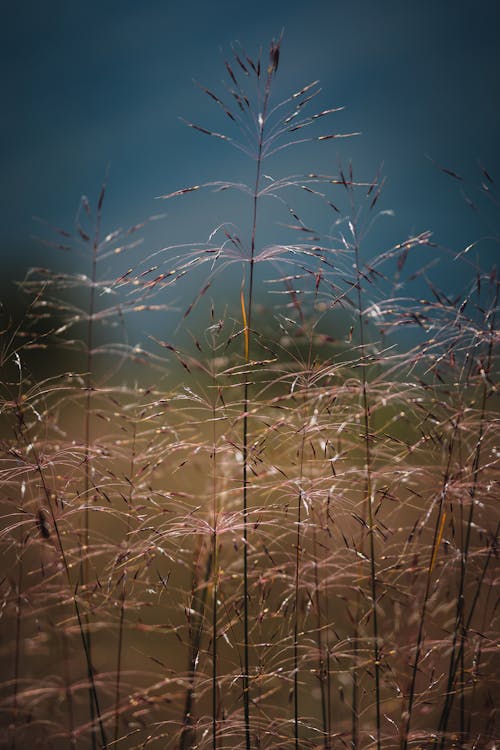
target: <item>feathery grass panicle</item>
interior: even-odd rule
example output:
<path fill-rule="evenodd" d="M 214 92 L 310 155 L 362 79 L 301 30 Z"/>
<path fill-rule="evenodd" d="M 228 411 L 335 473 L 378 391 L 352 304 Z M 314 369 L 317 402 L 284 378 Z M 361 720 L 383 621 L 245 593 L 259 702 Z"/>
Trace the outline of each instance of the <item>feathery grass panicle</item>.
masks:
<path fill-rule="evenodd" d="M 140 234 L 159 214 L 126 229 L 105 230 L 104 187 L 94 205 L 83 197 L 72 230 L 43 226 L 43 248 L 75 260 L 73 269 L 30 268 L 21 285 L 29 298 L 24 321 L 1 324 L 0 463 L 3 573 L 0 579 L 0 632 L 4 665 L 0 686 L 1 744 L 16 750 L 32 744 L 54 748 L 137 748 L 391 750 L 494 748 L 499 729 L 496 712 L 498 629 L 496 561 L 498 550 L 498 275 L 473 259 L 483 240 L 449 251 L 424 228 L 374 254 L 370 241 L 373 224 L 391 213 L 382 207 L 384 176 L 355 178 L 353 165 L 330 153 L 335 142 L 358 133 L 326 124 L 343 117 L 343 106 L 322 104 L 319 81 L 303 84 L 283 99 L 278 96 L 282 38 L 252 57 L 237 43 L 224 63 L 226 78 L 219 92 L 196 83 L 219 111 L 220 127 L 185 121 L 192 132 L 249 157 L 250 184 L 222 177 L 164 193 L 161 200 L 196 200 L 213 190 L 223 211 L 228 190 L 242 202 L 238 215 L 207 229 L 207 239 L 146 249 Z M 295 147 L 324 149 L 324 172 L 280 174 L 281 153 Z M 456 170 L 434 164 L 472 201 L 495 200 L 495 178 L 481 165 L 481 187 L 475 193 Z M 465 289 L 442 290 L 435 270 L 450 262 L 467 271 Z M 157 321 L 138 343 L 127 340 L 126 317 L 145 312 Z"/>

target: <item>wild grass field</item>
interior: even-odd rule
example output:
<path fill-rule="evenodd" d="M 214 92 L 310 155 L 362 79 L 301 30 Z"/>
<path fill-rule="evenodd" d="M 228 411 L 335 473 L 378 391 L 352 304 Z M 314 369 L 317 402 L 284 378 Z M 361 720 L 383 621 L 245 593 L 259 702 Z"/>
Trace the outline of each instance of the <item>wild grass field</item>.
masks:
<path fill-rule="evenodd" d="M 492 750 L 498 746 L 498 464 L 497 317 L 499 282 L 496 269 L 479 265 L 480 244 L 446 251 L 425 227 L 390 247 L 379 247 L 384 177 L 357 178 L 357 168 L 325 157 L 325 172 L 279 176 L 280 151 L 357 135 L 335 131 L 338 107 L 314 110 L 318 82 L 303 86 L 282 101 L 274 95 L 282 40 L 277 40 L 263 57 L 250 57 L 236 44 L 225 64 L 226 90 L 202 90 L 219 110 L 221 131 L 193 121 L 187 126 L 248 158 L 253 174 L 250 185 L 231 180 L 184 186 L 161 197 L 173 207 L 214 190 L 222 204 L 230 191 L 240 197 L 245 221 L 207 227 L 207 240 L 149 250 L 137 241 L 145 224 L 114 231 L 106 228 L 106 183 L 94 204 L 84 198 L 71 230 L 43 227 L 42 255 L 54 261 L 28 271 L 22 283 L 27 307 L 21 322 L 5 315 L 2 336 L 1 514 L 2 518 L 0 744 L 7 748 L 105 748 L 397 750 Z M 125 333 L 129 315 L 154 314 L 159 320 L 174 306 L 179 310 L 177 325 L 154 329 L 145 343 L 128 342 Z M 450 294 L 433 280 L 437 260 L 467 284 Z M 496 201 L 492 175 L 482 169 L 483 198 Z M 74 270 L 57 270 L 57 252 L 74 256 Z M 277 241 L 262 243 L 269 220 Z M 375 252 L 369 237 L 378 230 Z"/>

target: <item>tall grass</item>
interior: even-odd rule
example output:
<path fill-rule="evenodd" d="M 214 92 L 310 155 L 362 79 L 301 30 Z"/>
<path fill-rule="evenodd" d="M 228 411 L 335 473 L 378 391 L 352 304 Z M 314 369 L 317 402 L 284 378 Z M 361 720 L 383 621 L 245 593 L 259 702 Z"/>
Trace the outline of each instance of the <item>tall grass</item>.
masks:
<path fill-rule="evenodd" d="M 84 197 L 72 230 L 43 229 L 45 250 L 73 257 L 74 270 L 30 269 L 21 285 L 28 297 L 25 319 L 2 325 L 1 536 L 4 570 L 0 580 L 3 673 L 0 697 L 2 744 L 7 747 L 94 748 L 308 748 L 339 749 L 494 748 L 498 735 L 495 658 L 498 648 L 497 576 L 498 492 L 496 325 L 499 289 L 497 273 L 470 259 L 482 243 L 453 251 L 441 248 L 426 229 L 374 253 L 371 242 L 373 224 L 384 220 L 382 176 L 358 178 L 329 151 L 334 140 L 354 135 L 325 126 L 343 107 L 312 107 L 320 98 L 319 82 L 303 85 L 283 100 L 276 96 L 282 41 L 272 41 L 267 56 L 250 57 L 240 45 L 232 47 L 223 94 L 199 87 L 217 107 L 222 125 L 216 129 L 188 121 L 188 127 L 248 156 L 249 185 L 223 178 L 167 192 L 164 201 L 199 200 L 198 192 L 214 190 L 224 211 L 224 198 L 231 190 L 240 202 L 237 216 L 207 230 L 208 239 L 146 250 L 140 240 L 145 221 L 124 230 L 107 230 L 103 187 L 94 207 Z M 323 148 L 324 171 L 280 176 L 282 151 Z M 147 342 L 127 342 L 125 315 L 145 312 L 157 318 Z M 465 289 L 442 290 L 433 277 L 435 260 L 466 271 Z M 489 198 L 494 197 L 492 177 L 483 170 Z"/>

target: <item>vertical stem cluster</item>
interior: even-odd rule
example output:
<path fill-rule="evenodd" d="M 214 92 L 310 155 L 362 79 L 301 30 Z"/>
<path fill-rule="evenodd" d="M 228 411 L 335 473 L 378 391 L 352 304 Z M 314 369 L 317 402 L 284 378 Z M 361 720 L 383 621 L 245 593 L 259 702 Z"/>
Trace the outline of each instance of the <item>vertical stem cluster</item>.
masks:
<path fill-rule="evenodd" d="M 500 286 L 499 282 L 494 279 L 496 286 L 492 307 L 489 313 L 488 345 L 485 360 L 477 363 L 482 378 L 481 397 L 479 415 L 479 423 L 472 468 L 472 480 L 469 492 L 470 502 L 470 507 L 466 525 L 465 540 L 461 556 L 460 576 L 452 644 L 449 666 L 445 699 L 438 726 L 438 734 L 441 750 L 445 747 L 447 727 L 455 696 L 454 686 L 458 668 L 463 659 L 468 627 L 465 618 L 465 592 L 469 554 L 476 502 L 476 497 L 481 469 L 481 457 L 485 426 L 486 405 L 490 388 L 489 380 L 492 364 L 496 319 L 496 312 L 499 300 Z M 464 730 L 464 710 L 462 706 L 460 714 L 461 729 Z M 464 688 L 462 680 L 460 687 L 461 705 Z M 471 608 L 469 618 L 472 616 L 473 609 Z"/>
<path fill-rule="evenodd" d="M 451 475 L 453 451 L 460 422 L 458 417 L 448 446 L 448 457 L 438 504 L 438 508 L 434 530 L 429 563 L 427 568 L 425 588 L 420 616 L 414 659 L 412 667 L 411 678 L 406 715 L 401 741 L 401 750 L 407 750 L 408 744 L 408 738 L 410 730 L 417 678 L 422 647 L 425 623 L 432 581 L 432 575 L 444 529 L 446 518 L 445 505 L 449 481 Z"/>
<path fill-rule="evenodd" d="M 57 541 L 57 546 L 61 559 L 68 587 L 72 591 L 72 584 L 68 559 L 63 545 L 62 538 L 52 499 L 52 494 L 49 487 L 38 451 L 29 433 L 29 428 L 27 424 L 20 404 L 17 403 L 17 413 L 19 424 L 19 436 L 25 447 L 31 451 L 36 472 L 40 479 L 43 496 L 47 505 Z M 89 697 L 91 708 L 91 717 L 94 721 L 94 706 L 96 711 L 103 748 L 107 747 L 106 735 L 102 721 L 97 692 L 86 635 L 79 610 L 75 591 L 73 601 L 84 652 L 87 671 L 89 679 Z M 69 704 L 70 732 L 71 736 L 70 743 L 74 745 L 73 726 L 73 711 L 72 702 L 70 699 Z M 93 741 L 96 742 L 95 732 L 93 731 Z"/>

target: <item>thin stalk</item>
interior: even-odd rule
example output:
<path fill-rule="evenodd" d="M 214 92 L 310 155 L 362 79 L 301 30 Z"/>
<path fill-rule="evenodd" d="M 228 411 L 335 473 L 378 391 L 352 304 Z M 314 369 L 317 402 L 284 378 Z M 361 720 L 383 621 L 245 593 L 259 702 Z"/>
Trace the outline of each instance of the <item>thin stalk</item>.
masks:
<path fill-rule="evenodd" d="M 443 532 L 446 515 L 444 509 L 447 493 L 448 483 L 450 478 L 453 450 L 460 423 L 459 418 L 455 422 L 453 433 L 448 446 L 448 458 L 441 489 L 430 557 L 427 569 L 426 583 L 419 623 L 416 647 L 412 670 L 407 709 L 407 716 L 401 743 L 401 750 L 407 750 L 412 714 L 418 670 L 422 647 L 424 628 L 432 581 L 432 574 Z"/>
<path fill-rule="evenodd" d="M 83 646 L 86 656 L 89 681 L 89 688 L 92 698 L 92 714 L 94 711 L 94 703 L 95 705 L 95 709 L 101 737 L 102 748 L 107 748 L 107 741 L 102 719 L 99 703 L 97 690 L 95 682 L 87 640 L 76 597 L 77 589 L 73 598 L 73 599 Z"/>
<path fill-rule="evenodd" d="M 486 632 L 488 614 L 490 610 L 489 604 L 492 592 L 494 587 L 491 581 L 484 606 L 482 623 L 478 640 L 477 647 L 474 654 L 471 673 L 473 684 L 470 702 L 468 719 L 466 733 L 464 740 L 467 741 L 472 731 L 472 725 L 476 695 L 476 689 L 479 678 L 478 672 L 481 658 L 483 634 Z"/>
<path fill-rule="evenodd" d="M 65 686 L 66 700 L 68 708 L 68 730 L 71 750 L 76 750 L 76 741 L 75 730 L 74 711 L 73 698 L 70 686 L 69 654 L 68 649 L 68 641 L 67 634 L 63 632 L 62 637 L 63 658 L 64 668 Z"/>
<path fill-rule="evenodd" d="M 16 620 L 15 643 L 13 699 L 13 734 L 11 744 L 11 750 L 15 750 L 16 746 L 16 733 L 18 706 L 18 699 L 21 637 L 22 611 L 23 565 L 23 549 L 24 545 L 23 532 L 23 528 L 21 524 L 19 527 L 19 535 L 17 547 L 18 563 L 18 571 L 16 605 Z M 21 405 L 22 401 L 22 393 L 21 393 L 23 378 L 22 368 L 20 359 L 17 357 L 17 364 L 19 372 L 18 392 L 16 398 L 16 404 L 17 430 L 14 426 L 14 435 L 18 432 L 27 447 L 29 443 L 23 431 L 27 429 Z M 25 487 L 23 483 L 21 491 L 21 503 L 24 501 Z"/>
<path fill-rule="evenodd" d="M 332 730 L 333 718 L 334 714 L 333 709 L 333 703 L 332 686 L 331 673 L 330 650 L 329 636 L 327 630 L 326 643 L 325 677 L 326 679 L 326 717 L 327 739 L 327 745 L 325 750 L 330 750 L 330 742 Z M 326 595 L 325 600 L 325 617 L 327 622 L 329 621 L 328 602 L 328 598 Z"/>
<path fill-rule="evenodd" d="M 87 331 L 87 363 L 85 383 L 86 395 L 84 429 L 85 456 L 84 463 L 84 501 L 85 505 L 84 516 L 84 544 L 81 552 L 80 573 L 80 583 L 84 588 L 89 579 L 90 511 L 89 502 L 91 482 L 90 471 L 91 419 L 92 395 L 94 387 L 93 380 L 93 321 L 95 309 L 95 293 L 97 278 L 97 266 L 102 204 L 105 187 L 104 185 L 99 196 L 95 231 L 92 247 L 91 280 L 89 299 Z M 92 640 L 89 615 L 87 611 L 84 616 L 85 626 L 85 636 L 87 644 L 86 651 L 89 657 L 91 670 L 92 668 Z M 89 688 L 89 708 L 92 730 L 92 749 L 96 750 L 97 744 L 94 718 L 94 699 Z"/>
<path fill-rule="evenodd" d="M 212 571 L 212 552 L 210 551 L 207 558 L 204 577 L 201 582 L 202 587 L 200 593 L 200 582 L 197 573 L 193 575 L 192 593 L 190 607 L 193 625 L 190 629 L 190 636 L 189 675 L 183 715 L 183 724 L 180 737 L 179 750 L 191 750 L 195 741 L 195 735 L 193 727 L 193 707 L 195 695 L 195 687 L 196 671 L 199 658 L 199 654 L 204 622 L 208 585 Z M 200 561 L 204 547 L 202 543 L 195 567 L 196 572 L 200 567 Z"/>
<path fill-rule="evenodd" d="M 358 709 L 359 691 L 359 680 L 357 664 L 359 647 L 358 645 L 359 633 L 360 611 L 361 606 L 359 590 L 357 593 L 355 622 L 353 634 L 353 658 L 354 668 L 352 674 L 351 715 L 351 744 L 352 750 L 358 750 L 359 734 L 359 713 Z"/>
<path fill-rule="evenodd" d="M 361 285 L 361 275 L 359 265 L 359 247 L 356 239 L 355 244 L 355 261 L 357 277 L 357 291 L 358 313 L 360 332 L 360 343 L 362 379 L 362 394 L 366 473 L 365 474 L 365 493 L 367 512 L 370 554 L 370 578 L 372 603 L 373 637 L 374 642 L 373 647 L 376 702 L 376 744 L 377 750 L 381 750 L 381 708 L 380 685 L 380 659 L 379 632 L 377 608 L 377 587 L 375 546 L 374 533 L 375 529 L 373 513 L 372 482 L 372 457 L 370 443 L 370 409 L 367 390 L 366 359 L 363 312 Z"/>
<path fill-rule="evenodd" d="M 87 329 L 87 361 L 85 383 L 86 396 L 85 403 L 85 415 L 84 440 L 85 448 L 84 499 L 85 503 L 84 524 L 84 537 L 82 583 L 88 580 L 88 570 L 89 564 L 88 551 L 90 535 L 90 519 L 89 494 L 91 485 L 90 476 L 90 455 L 91 433 L 91 414 L 93 383 L 93 319 L 95 307 L 95 288 L 97 277 L 97 259 L 98 241 L 96 236 L 93 246 L 92 266 Z"/>
<path fill-rule="evenodd" d="M 316 524 L 313 524 L 313 540 L 312 544 L 313 548 L 314 568 L 314 595 L 317 621 L 316 626 L 316 635 L 318 655 L 318 674 L 320 683 L 322 724 L 324 740 L 323 739 L 324 750 L 330 750 L 330 733 L 329 710 L 330 701 L 329 690 L 329 685 L 325 685 L 325 679 L 329 674 L 329 670 L 325 662 L 324 654 L 325 650 L 322 635 L 322 610 L 319 581 L 317 541 L 317 533 Z"/>
<path fill-rule="evenodd" d="M 217 579 L 218 575 L 217 545 L 217 533 L 215 529 L 213 536 L 213 548 L 215 552 L 214 563 L 214 579 L 213 586 L 212 635 L 213 640 L 212 647 L 212 746 L 213 750 L 217 750 L 217 728 L 218 706 L 217 696 L 218 688 L 217 661 L 217 640 L 218 608 L 217 604 L 218 590 L 218 583 Z"/>
<path fill-rule="evenodd" d="M 304 413 L 304 421 L 301 433 L 299 468 L 299 481 L 300 489 L 297 497 L 296 534 L 295 572 L 294 593 L 295 600 L 294 617 L 294 725 L 294 738 L 295 750 L 299 750 L 299 657 L 298 653 L 299 649 L 299 606 L 301 543 L 301 534 L 304 470 L 304 461 L 306 434 L 306 422 Z M 310 387 L 310 377 L 312 353 L 312 332 L 311 334 L 308 349 L 306 390 Z"/>
<path fill-rule="evenodd" d="M 248 366 L 245 371 L 243 403 L 243 539 L 243 586 L 244 608 L 243 616 L 244 620 L 244 671 L 242 676 L 244 717 L 245 743 L 246 750 L 250 750 L 251 746 L 250 721 L 249 667 L 249 623 L 248 600 L 249 593 L 248 582 L 248 500 L 249 482 L 248 475 L 249 467 L 248 432 L 249 388 L 250 384 L 249 379 Z M 268 73 L 263 103 L 263 110 L 259 118 L 260 125 L 259 129 L 255 184 L 253 194 L 253 205 L 251 231 L 250 263 L 249 286 L 244 317 L 245 335 L 245 363 L 249 366 L 250 361 L 252 322 L 255 255 L 259 190 L 260 184 L 263 154 L 264 130 L 269 99 L 272 71 Z"/>
<path fill-rule="evenodd" d="M 330 647 L 329 632 L 327 629 L 326 634 L 326 658 L 325 662 L 326 678 L 326 715 L 327 737 L 328 742 L 325 750 L 330 750 L 330 742 L 332 730 L 333 718 L 333 702 L 330 657 Z M 325 595 L 324 599 L 325 619 L 327 623 L 330 621 L 329 616 L 329 606 L 328 595 Z M 326 516 L 325 521 L 327 532 L 330 519 L 330 495 L 328 495 Z"/>
<path fill-rule="evenodd" d="M 462 650 L 460 664 L 460 683 L 461 687 L 460 692 L 460 735 L 462 742 L 464 741 L 465 719 L 465 692 L 464 688 L 465 684 L 465 668 L 464 647 Z M 464 549 L 464 530 L 465 526 L 464 521 L 464 507 L 463 498 L 461 495 L 459 504 L 460 510 L 460 521 L 461 549 Z M 462 623 L 462 642 L 465 648 L 465 635 Z M 459 465 L 464 467 L 464 462 L 461 455 L 460 458 Z"/>
<path fill-rule="evenodd" d="M 299 661 L 298 657 L 299 641 L 299 591 L 301 547 L 301 508 L 303 500 L 303 490 L 301 486 L 297 499 L 297 508 L 296 525 L 297 523 L 296 538 L 295 573 L 294 592 L 295 600 L 294 623 L 294 731 L 294 740 L 295 750 L 299 750 Z M 305 425 L 302 432 L 300 455 L 300 482 L 302 486 L 303 474 L 305 433 Z"/>
<path fill-rule="evenodd" d="M 115 697 L 114 738 L 115 744 L 118 740 L 120 713 L 121 685 L 122 656 L 123 650 L 125 610 L 126 590 L 126 573 L 124 573 L 122 579 L 122 588 L 120 598 L 120 609 L 118 635 L 117 658 L 116 674 Z M 128 503 L 130 509 L 133 503 L 133 480 L 135 472 L 136 446 L 136 422 L 133 423 L 132 446 L 129 471 L 130 473 L 130 485 Z M 125 554 L 128 550 L 128 546 L 130 529 L 130 510 L 127 514 L 126 545 Z"/>
<path fill-rule="evenodd" d="M 126 582 L 126 577 L 124 573 L 122 584 L 122 589 L 120 595 L 120 608 L 119 621 L 116 671 L 114 725 L 114 742 L 118 742 L 120 713 L 121 683 L 122 655 L 123 651 L 124 618 L 125 614 Z"/>
<path fill-rule="evenodd" d="M 250 727 L 249 664 L 248 591 L 248 454 L 248 419 L 249 397 L 249 376 L 247 368 L 245 374 L 243 404 L 243 529 L 243 560 L 244 632 L 244 672 L 242 677 L 243 689 L 244 718 L 246 750 L 250 750 Z M 250 359 L 250 341 L 253 294 L 254 266 L 255 238 L 257 219 L 257 199 L 258 187 L 260 179 L 261 153 L 262 144 L 260 144 L 255 191 L 254 192 L 253 216 L 249 288 L 246 309 L 245 361 L 248 366 Z"/>
<path fill-rule="evenodd" d="M 463 743 L 465 739 L 465 654 L 464 648 L 462 646 L 460 657 L 460 678 L 459 682 L 460 686 L 460 734 L 461 742 Z M 462 624 L 461 635 L 461 643 L 465 644 L 466 636 L 464 627 Z"/>
<path fill-rule="evenodd" d="M 218 561 L 218 507 L 217 484 L 217 454 L 216 417 L 217 401 L 220 393 L 217 390 L 212 405 L 212 509 L 213 517 L 212 540 L 213 575 L 212 602 L 212 750 L 217 750 L 217 723 L 218 711 L 217 690 L 218 686 L 217 677 L 217 648 L 218 626 L 218 578 L 219 574 Z M 213 379 L 213 384 L 215 387 L 215 373 Z"/>
<path fill-rule="evenodd" d="M 16 609 L 15 655 L 14 660 L 14 675 L 13 698 L 13 734 L 11 744 L 11 750 L 15 750 L 16 746 L 16 733 L 18 706 L 18 687 L 20 663 L 20 649 L 21 635 L 22 613 L 22 597 L 23 575 L 23 530 L 21 525 L 19 528 L 18 553 L 18 573 L 17 586 Z"/>

